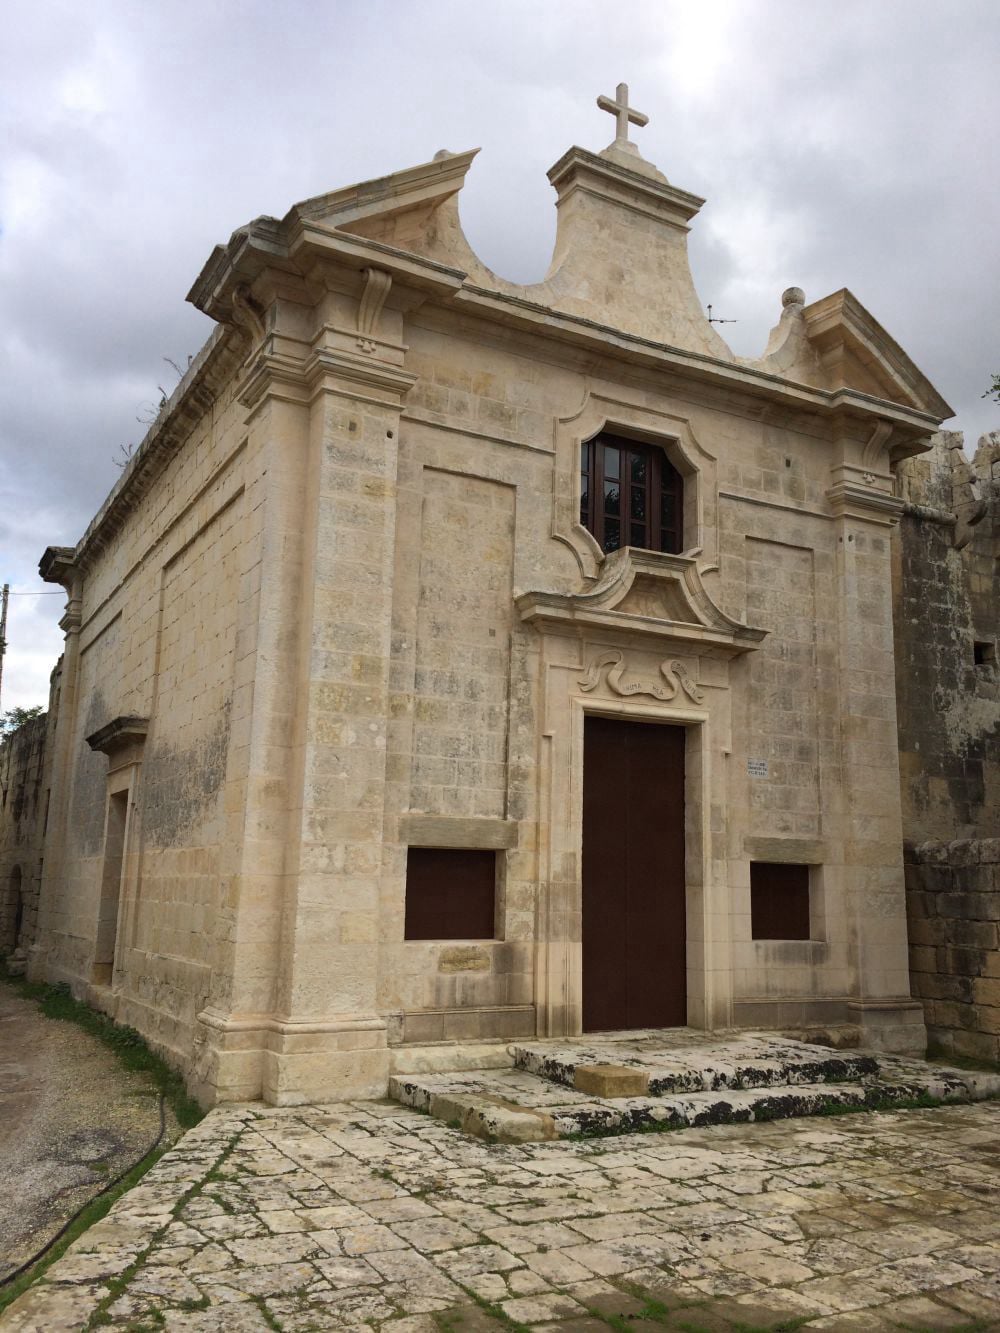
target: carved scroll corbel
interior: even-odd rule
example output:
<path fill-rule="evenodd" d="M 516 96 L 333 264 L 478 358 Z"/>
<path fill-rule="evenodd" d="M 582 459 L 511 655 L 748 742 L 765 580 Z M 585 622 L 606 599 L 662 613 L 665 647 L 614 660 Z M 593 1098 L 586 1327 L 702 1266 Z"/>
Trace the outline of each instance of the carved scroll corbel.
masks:
<path fill-rule="evenodd" d="M 377 343 L 375 331 L 392 283 L 391 274 L 374 268 L 365 268 L 363 272 L 365 285 L 359 305 L 357 320 L 357 347 L 366 354 L 374 353 Z"/>
<path fill-rule="evenodd" d="M 887 445 L 893 430 L 893 423 L 886 421 L 877 421 L 864 448 L 862 460 L 863 467 L 869 472 L 884 467 L 883 452 Z"/>
<path fill-rule="evenodd" d="M 231 304 L 234 323 L 239 327 L 248 344 L 248 355 L 258 347 L 266 335 L 266 327 L 263 309 L 252 295 L 249 285 L 241 282 L 233 291 Z"/>

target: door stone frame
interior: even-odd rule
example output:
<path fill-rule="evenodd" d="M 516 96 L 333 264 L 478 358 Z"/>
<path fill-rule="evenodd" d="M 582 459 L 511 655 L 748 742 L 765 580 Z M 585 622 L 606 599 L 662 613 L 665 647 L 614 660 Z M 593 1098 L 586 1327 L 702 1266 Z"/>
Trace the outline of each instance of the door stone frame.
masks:
<path fill-rule="evenodd" d="M 685 790 L 688 1025 L 705 1029 L 729 1026 L 732 1020 L 733 982 L 730 959 L 730 889 L 725 827 L 730 785 L 732 714 L 730 660 L 758 647 L 767 632 L 737 622 L 719 609 L 705 590 L 695 558 L 625 548 L 608 557 L 599 584 L 578 594 L 527 592 L 516 599 L 522 622 L 537 630 L 539 734 L 537 851 L 538 857 L 535 996 L 538 1036 L 574 1037 L 582 1034 L 582 868 L 584 719 L 590 713 L 687 728 Z"/>

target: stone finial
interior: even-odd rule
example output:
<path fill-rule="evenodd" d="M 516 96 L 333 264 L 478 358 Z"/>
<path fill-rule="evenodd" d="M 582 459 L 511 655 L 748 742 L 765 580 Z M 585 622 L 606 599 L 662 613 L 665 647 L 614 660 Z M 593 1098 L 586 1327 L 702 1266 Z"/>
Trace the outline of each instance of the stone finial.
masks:
<path fill-rule="evenodd" d="M 452 150 L 443 148 L 436 151 L 433 156 L 433 161 L 441 161 L 446 160 L 455 155 Z"/>
<path fill-rule="evenodd" d="M 793 286 L 786 289 L 782 294 L 781 300 L 783 308 L 786 309 L 797 307 L 800 309 L 805 305 L 805 294 L 802 288 Z"/>

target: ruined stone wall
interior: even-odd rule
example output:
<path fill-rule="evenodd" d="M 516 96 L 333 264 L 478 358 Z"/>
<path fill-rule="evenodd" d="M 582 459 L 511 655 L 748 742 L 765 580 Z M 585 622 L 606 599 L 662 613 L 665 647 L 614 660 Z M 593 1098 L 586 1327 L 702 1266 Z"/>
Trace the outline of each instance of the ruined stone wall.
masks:
<path fill-rule="evenodd" d="M 941 432 L 931 453 L 906 462 L 900 469 L 901 492 L 907 504 L 895 545 L 897 684 L 911 976 L 914 995 L 923 1001 L 930 1040 L 947 1052 L 994 1060 L 1000 1056 L 1000 817 L 1000 667 L 997 662 L 1000 536 L 1000 432 L 982 437 L 971 464 L 963 453 L 960 433 Z"/>
<path fill-rule="evenodd" d="M 925 843 L 906 849 L 907 898 L 913 995 L 923 1001 L 930 1045 L 948 1054 L 995 1061 L 1000 1060 L 1000 838 Z"/>
<path fill-rule="evenodd" d="M 37 928 L 39 896 L 51 783 L 51 746 L 58 703 L 60 672 L 58 665 L 51 677 L 49 710 L 27 721 L 0 742 L 0 956 L 6 956 L 9 968 L 22 970 L 26 952 L 34 942 Z"/>
<path fill-rule="evenodd" d="M 954 432 L 940 432 L 930 453 L 907 461 L 899 468 L 900 491 L 906 504 L 894 548 L 896 670 L 904 839 L 915 844 L 936 838 L 945 842 L 992 835 L 1000 812 L 1000 667 L 997 662 L 1000 535 L 1000 432 L 982 437 L 971 465 L 962 451 L 962 435 Z"/>

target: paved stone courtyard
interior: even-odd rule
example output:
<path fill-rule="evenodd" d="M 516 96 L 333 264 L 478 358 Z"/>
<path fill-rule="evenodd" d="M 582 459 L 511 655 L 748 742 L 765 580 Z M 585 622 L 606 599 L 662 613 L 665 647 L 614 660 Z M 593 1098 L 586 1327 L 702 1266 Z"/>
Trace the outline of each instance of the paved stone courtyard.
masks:
<path fill-rule="evenodd" d="M 134 1330 L 313 1330 L 385 1326 L 395 1333 L 514 1328 L 724 1330 L 799 1327 L 846 1330 L 1000 1328 L 1000 1103 L 833 1117 L 539 1144 L 489 1145 L 396 1103 L 361 1103 L 277 1110 L 258 1106 L 217 1109 L 192 1131 L 0 1321 L 5 1332 L 105 1327 Z"/>

